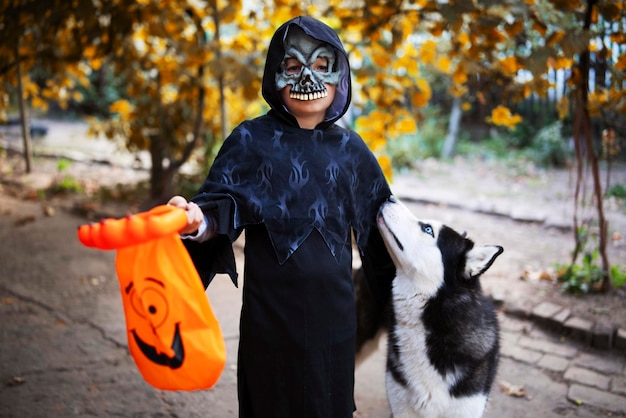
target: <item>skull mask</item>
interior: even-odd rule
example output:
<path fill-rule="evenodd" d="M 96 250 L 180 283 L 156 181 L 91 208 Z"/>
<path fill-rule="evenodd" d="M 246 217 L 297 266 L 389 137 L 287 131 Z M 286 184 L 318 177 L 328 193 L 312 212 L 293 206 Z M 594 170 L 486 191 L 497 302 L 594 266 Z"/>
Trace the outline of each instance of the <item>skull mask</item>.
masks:
<path fill-rule="evenodd" d="M 285 53 L 280 69 L 275 78 L 277 90 L 281 90 L 287 86 L 291 85 L 290 97 L 299 100 L 313 100 L 326 97 L 328 93 L 324 83 L 337 85 L 339 81 L 340 71 L 333 71 L 335 64 L 335 52 L 332 47 L 305 34 L 300 28 L 295 27 L 288 31 L 284 41 Z M 296 68 L 288 67 L 287 62 L 296 59 L 301 65 Z M 319 59 L 326 61 L 324 67 L 319 67 Z"/>

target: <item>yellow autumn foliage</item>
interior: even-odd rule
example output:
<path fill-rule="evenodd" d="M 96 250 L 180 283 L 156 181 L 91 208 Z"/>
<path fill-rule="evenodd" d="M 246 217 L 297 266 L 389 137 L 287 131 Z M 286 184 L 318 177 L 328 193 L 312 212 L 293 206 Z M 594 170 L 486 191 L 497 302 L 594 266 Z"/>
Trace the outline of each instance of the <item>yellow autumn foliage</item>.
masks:
<path fill-rule="evenodd" d="M 599 89 L 589 93 L 588 98 L 588 111 L 591 116 L 600 116 L 603 109 L 609 100 L 609 94 L 607 90 L 603 89 Z"/>
<path fill-rule="evenodd" d="M 439 56 L 436 61 L 435 66 L 439 72 L 446 74 L 450 72 L 451 63 L 449 58 L 445 56 Z"/>
<path fill-rule="evenodd" d="M 385 68 L 390 65 L 391 59 L 391 57 L 386 53 L 382 53 L 379 51 L 373 51 L 371 58 L 373 61 L 375 66 L 382 68 Z"/>
<path fill-rule="evenodd" d="M 425 64 L 425 65 L 434 63 L 436 58 L 437 52 L 437 45 L 435 41 L 431 40 L 426 40 L 422 45 L 420 49 L 419 56 L 421 63 Z"/>
<path fill-rule="evenodd" d="M 128 101 L 124 99 L 120 99 L 112 103 L 109 108 L 110 111 L 119 114 L 122 118 L 127 119 L 130 114 L 132 113 L 133 109 L 133 105 Z"/>
<path fill-rule="evenodd" d="M 391 158 L 387 155 L 386 154 L 382 154 L 382 155 L 377 156 L 377 160 L 382 170 L 385 177 L 386 177 L 387 181 L 391 183 L 393 180 L 393 167 Z"/>
<path fill-rule="evenodd" d="M 546 35 L 547 29 L 546 25 L 542 22 L 538 21 L 537 19 L 533 19 L 532 27 L 539 35 L 544 36 Z"/>
<path fill-rule="evenodd" d="M 430 102 L 433 92 L 425 77 L 433 71 L 447 83 L 437 92 L 462 97 L 464 110 L 470 109 L 469 99 L 488 107 L 497 93 L 507 94 L 507 101 L 535 95 L 546 97 L 553 87 L 545 75 L 548 71 L 572 69 L 567 89 L 575 89 L 582 78 L 575 66 L 576 56 L 566 53 L 588 46 L 598 54 L 605 53 L 611 70 L 626 71 L 626 53 L 618 54 L 626 44 L 626 36 L 621 28 L 606 34 L 614 45 L 594 37 L 598 28 L 579 34 L 557 19 L 560 15 L 578 23 L 582 0 L 564 0 L 505 2 L 402 0 L 397 2 L 329 0 L 325 2 L 305 2 L 293 0 L 254 2 L 219 0 L 142 0 L 128 3 L 112 0 L 116 9 L 134 8 L 132 13 L 120 13 L 119 19 L 128 19 L 114 28 L 128 27 L 128 33 L 122 34 L 100 28 L 100 33 L 84 33 L 86 22 L 76 13 L 59 23 L 52 50 L 58 55 L 79 56 L 81 61 L 51 65 L 51 84 L 39 89 L 35 83 L 24 88 L 33 106 L 43 107 L 43 102 L 57 101 L 62 105 L 81 98 L 76 87 L 89 85 L 89 75 L 107 63 L 107 70 L 123 74 L 124 96 L 129 100 L 112 103 L 111 112 L 136 118 L 125 125 L 132 131 L 159 120 L 154 117 L 157 102 L 165 106 L 176 134 L 181 133 L 176 146 L 182 146 L 191 126 L 200 89 L 206 92 L 205 107 L 202 111 L 206 130 L 218 139 L 222 136 L 217 76 L 227 75 L 222 86 L 227 105 L 224 110 L 228 126 L 248 115 L 264 112 L 267 108 L 258 93 L 267 42 L 277 26 L 292 17 L 305 14 L 321 19 L 337 30 L 349 54 L 353 70 L 354 106 L 361 111 L 378 108 L 357 120 L 372 147 L 380 151 L 387 138 L 417 129 L 415 119 L 398 111 L 409 108 L 416 113 Z M 17 20 L 25 27 L 35 28 L 22 34 L 19 50 L 26 73 L 37 62 L 39 47 L 37 18 L 21 14 Z M 626 103 L 623 92 L 609 85 L 604 93 L 595 92 L 589 95 L 591 113 L 602 106 L 618 109 Z M 608 28 L 623 16 L 624 2 L 603 1 L 594 7 L 594 19 L 601 16 Z M 512 127 L 521 119 L 500 105 L 488 119 L 494 125 Z M 570 105 L 565 97 L 556 104 L 560 117 L 566 115 Z M 11 46 L 0 45 L 0 60 L 15 53 Z M 0 75 L 0 81 L 15 86 L 15 73 Z M 56 9 L 46 11 L 51 19 L 68 2 L 59 2 Z M 532 74 L 530 81 L 514 77 L 525 70 Z M 528 45 L 528 56 L 515 48 L 520 45 Z M 105 58 L 102 54 L 109 46 L 113 53 Z M 133 139 L 138 141 L 143 135 L 133 132 Z M 72 0 L 72 5 L 88 0 Z"/>
<path fill-rule="evenodd" d="M 510 56 L 503 59 L 499 62 L 501 69 L 504 75 L 511 77 L 515 75 L 519 71 L 520 67 L 518 60 L 516 56 Z"/>
<path fill-rule="evenodd" d="M 48 102 L 37 96 L 36 96 L 31 99 L 31 103 L 32 107 L 39 110 L 45 113 L 48 109 Z"/>
<path fill-rule="evenodd" d="M 465 46 L 470 43 L 470 39 L 469 35 L 465 32 L 458 33 L 457 40 L 462 47 L 466 47 Z"/>
<path fill-rule="evenodd" d="M 395 125 L 395 131 L 399 134 L 408 134 L 417 131 L 417 126 L 416 121 L 411 117 L 410 116 L 399 119 Z"/>
<path fill-rule="evenodd" d="M 559 57 L 555 59 L 549 56 L 548 60 L 548 64 L 553 70 L 567 69 L 571 68 L 573 64 L 573 60 L 570 58 L 563 57 Z"/>
<path fill-rule="evenodd" d="M 393 138 L 403 134 L 415 132 L 417 128 L 415 121 L 410 114 L 404 110 L 400 110 L 392 114 L 378 110 L 374 110 L 366 115 L 359 116 L 355 122 L 355 129 L 361 136 L 372 151 L 376 153 L 384 147 L 388 138 Z"/>
<path fill-rule="evenodd" d="M 415 88 L 411 95 L 411 101 L 414 106 L 418 107 L 425 107 L 430 99 L 432 95 L 432 91 L 429 83 L 423 78 L 418 78 L 420 79 L 415 80 Z"/>
<path fill-rule="evenodd" d="M 508 24 L 510 23 L 505 24 L 504 28 L 508 36 L 512 38 L 516 36 L 522 32 L 524 28 L 523 24 L 523 20 L 519 19 L 518 19 L 513 22 L 513 23 Z"/>
<path fill-rule="evenodd" d="M 455 71 L 453 72 L 452 77 L 452 81 L 453 81 L 455 85 L 459 86 L 467 82 L 468 78 L 466 72 L 465 72 L 463 67 L 457 67 Z"/>
<path fill-rule="evenodd" d="M 517 124 L 522 121 L 522 117 L 518 114 L 512 114 L 510 110 L 506 106 L 499 105 L 492 110 L 491 116 L 487 117 L 486 120 L 489 123 L 497 126 L 501 126 L 506 127 L 511 130 L 513 130 Z"/>
<path fill-rule="evenodd" d="M 626 52 L 620 54 L 614 67 L 621 71 L 626 71 Z"/>

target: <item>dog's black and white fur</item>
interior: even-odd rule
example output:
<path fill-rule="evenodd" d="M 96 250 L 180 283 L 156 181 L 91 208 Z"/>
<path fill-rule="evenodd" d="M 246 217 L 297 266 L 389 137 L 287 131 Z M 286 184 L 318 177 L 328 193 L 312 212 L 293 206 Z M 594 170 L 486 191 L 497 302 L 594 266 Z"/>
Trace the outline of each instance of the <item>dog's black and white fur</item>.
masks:
<path fill-rule="evenodd" d="M 403 204 L 391 199 L 381 207 L 378 218 L 378 226 L 396 267 L 396 275 L 392 284 L 391 301 L 387 314 L 388 344 L 386 382 L 388 400 L 394 417 L 479 417 L 483 415 L 496 372 L 499 354 L 499 328 L 494 306 L 482 292 L 479 278 L 503 251 L 501 246 L 475 246 L 471 240 L 438 222 L 417 219 Z M 367 300 L 359 300 L 364 286 L 357 284 L 357 301 L 360 337 L 357 337 L 357 359 L 365 355 L 367 339 L 374 338 L 375 330 L 381 324 L 382 312 L 365 317 Z M 363 324 L 373 319 L 377 324 Z"/>

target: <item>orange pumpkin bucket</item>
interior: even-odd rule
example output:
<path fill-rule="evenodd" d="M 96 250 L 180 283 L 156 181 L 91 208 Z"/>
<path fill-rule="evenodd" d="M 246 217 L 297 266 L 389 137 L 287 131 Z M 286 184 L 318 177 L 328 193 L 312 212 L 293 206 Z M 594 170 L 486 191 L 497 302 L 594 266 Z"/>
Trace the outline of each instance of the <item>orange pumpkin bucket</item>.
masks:
<path fill-rule="evenodd" d="M 223 371 L 226 357 L 225 345 L 220 325 L 215 317 L 199 276 L 178 234 L 187 222 L 185 210 L 168 205 L 162 205 L 145 212 L 119 219 L 105 219 L 98 223 L 83 225 L 78 228 L 78 238 L 83 245 L 103 250 L 117 249 L 116 268 L 125 314 L 129 350 L 144 379 L 158 389 L 171 390 L 189 390 L 208 389 L 214 386 Z"/>

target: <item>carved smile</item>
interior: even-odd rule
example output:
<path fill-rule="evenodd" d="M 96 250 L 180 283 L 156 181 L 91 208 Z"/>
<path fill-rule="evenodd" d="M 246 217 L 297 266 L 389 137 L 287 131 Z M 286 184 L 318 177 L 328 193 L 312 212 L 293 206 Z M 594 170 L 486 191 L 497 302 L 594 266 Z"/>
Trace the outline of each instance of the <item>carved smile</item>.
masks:
<path fill-rule="evenodd" d="M 133 335 L 134 339 L 144 356 L 153 362 L 160 365 L 166 366 L 172 369 L 178 369 L 183 363 L 185 354 L 178 322 L 176 325 L 171 347 L 174 351 L 174 356 L 170 357 L 162 353 L 160 355 L 157 351 L 156 348 L 143 341 L 137 334 L 135 330 L 131 331 Z"/>

